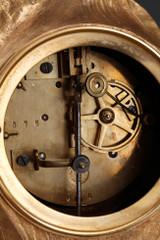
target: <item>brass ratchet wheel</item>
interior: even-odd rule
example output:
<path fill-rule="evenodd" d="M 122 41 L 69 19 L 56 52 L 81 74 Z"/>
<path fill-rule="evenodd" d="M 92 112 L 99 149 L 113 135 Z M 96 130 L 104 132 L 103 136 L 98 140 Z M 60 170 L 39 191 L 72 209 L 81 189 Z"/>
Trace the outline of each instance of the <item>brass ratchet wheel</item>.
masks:
<path fill-rule="evenodd" d="M 146 237 L 142 222 L 154 215 L 155 220 L 159 219 L 160 195 L 160 182 L 159 178 L 160 158 L 158 145 L 160 132 L 158 111 L 160 86 L 160 61 L 159 29 L 144 10 L 133 1 L 80 1 L 75 4 L 75 0 L 53 1 L 29 1 L 18 3 L 11 0 L 7 0 L 6 4 L 2 4 L 3 9 L 2 13 L 3 23 L 0 53 L 1 74 L 0 81 L 0 165 L 1 193 L 0 206 L 2 210 L 2 224 L 6 218 L 9 231 L 3 230 L 3 235 L 9 238 L 9 233 L 13 233 L 14 239 L 24 239 L 36 233 L 37 239 L 43 239 L 42 234 L 54 240 L 60 232 L 66 240 L 71 236 L 87 237 L 94 236 L 98 239 L 109 239 L 114 232 L 115 239 L 125 238 L 130 240 L 130 226 L 134 227 L 134 232 L 141 232 Z M 150 224 L 146 222 L 147 228 L 151 229 Z M 159 236 L 155 230 L 155 239 Z M 13 27 L 10 18 L 15 25 Z"/>

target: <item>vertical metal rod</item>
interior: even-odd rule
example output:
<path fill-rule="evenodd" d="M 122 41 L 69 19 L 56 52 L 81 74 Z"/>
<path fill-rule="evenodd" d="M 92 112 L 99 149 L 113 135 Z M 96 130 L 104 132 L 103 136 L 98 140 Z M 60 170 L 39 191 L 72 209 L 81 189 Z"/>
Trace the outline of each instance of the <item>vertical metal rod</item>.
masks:
<path fill-rule="evenodd" d="M 76 155 L 81 155 L 81 103 L 79 97 L 80 96 L 77 96 L 78 100 L 77 98 L 76 107 Z"/>
<path fill-rule="evenodd" d="M 77 204 L 78 216 L 81 216 L 81 174 L 79 173 L 77 173 Z"/>
<path fill-rule="evenodd" d="M 77 76 L 76 81 L 76 87 L 75 100 L 76 124 L 76 155 L 81 155 L 81 87 L 80 80 Z M 81 186 L 81 174 L 79 173 L 77 173 L 77 204 L 78 216 L 82 215 L 81 214 L 81 197 L 82 193 Z"/>

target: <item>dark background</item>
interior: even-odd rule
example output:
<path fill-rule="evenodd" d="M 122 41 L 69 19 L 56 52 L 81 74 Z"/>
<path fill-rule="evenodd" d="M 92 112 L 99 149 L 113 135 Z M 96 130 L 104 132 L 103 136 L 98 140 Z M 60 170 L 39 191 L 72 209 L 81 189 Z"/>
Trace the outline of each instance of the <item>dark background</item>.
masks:
<path fill-rule="evenodd" d="M 147 10 L 154 20 L 155 20 L 159 27 L 160 27 L 160 0 L 134 0 Z"/>

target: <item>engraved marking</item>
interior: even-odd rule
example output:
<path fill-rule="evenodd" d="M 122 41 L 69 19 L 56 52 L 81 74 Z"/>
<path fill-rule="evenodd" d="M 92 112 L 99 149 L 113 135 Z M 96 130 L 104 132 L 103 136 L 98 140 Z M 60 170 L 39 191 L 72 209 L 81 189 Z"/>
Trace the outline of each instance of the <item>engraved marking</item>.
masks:
<path fill-rule="evenodd" d="M 35 120 L 35 126 L 38 127 L 39 125 L 39 121 L 37 120 Z"/>
<path fill-rule="evenodd" d="M 92 196 L 89 192 L 88 195 L 88 199 L 90 199 L 91 201 L 92 197 Z"/>
<path fill-rule="evenodd" d="M 71 201 L 71 195 L 69 193 L 66 198 L 66 201 L 69 202 Z"/>
<path fill-rule="evenodd" d="M 13 122 L 13 128 L 16 128 L 17 126 L 16 122 L 14 120 Z"/>
<path fill-rule="evenodd" d="M 24 126 L 27 127 L 28 125 L 28 121 L 24 121 Z"/>

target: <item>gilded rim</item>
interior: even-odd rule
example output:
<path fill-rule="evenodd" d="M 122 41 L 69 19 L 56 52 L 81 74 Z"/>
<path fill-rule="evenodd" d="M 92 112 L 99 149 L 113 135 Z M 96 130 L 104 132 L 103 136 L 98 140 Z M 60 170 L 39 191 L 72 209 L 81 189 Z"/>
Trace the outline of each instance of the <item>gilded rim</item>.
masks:
<path fill-rule="evenodd" d="M 87 26 L 79 27 L 74 26 L 67 30 L 63 29 L 56 32 L 50 32 L 37 39 L 27 47 L 11 58 L 11 60 L 2 67 L 0 97 L 0 107 L 1 111 L 0 122 L 0 126 L 1 130 L 0 135 L 0 172 L 2 193 L 12 207 L 33 223 L 50 231 L 58 231 L 62 233 L 86 236 L 91 236 L 109 233 L 125 229 L 141 222 L 154 213 L 160 206 L 160 181 L 159 179 L 152 189 L 142 198 L 136 203 L 125 209 L 115 213 L 98 217 L 79 217 L 71 216 L 53 210 L 42 204 L 28 193 L 17 179 L 10 166 L 6 155 L 3 136 L 4 134 L 4 119 L 8 103 L 15 88 L 24 75 L 31 69 L 31 67 L 46 57 L 54 53 L 69 47 L 80 46 L 95 46 L 106 47 L 120 51 L 130 56 L 138 61 L 146 67 L 155 77 L 160 84 L 160 62 L 159 64 L 160 55 L 158 51 L 148 43 L 130 33 L 125 32 L 115 28 L 114 29 L 106 26 L 99 26 L 95 24 L 95 27 Z"/>

